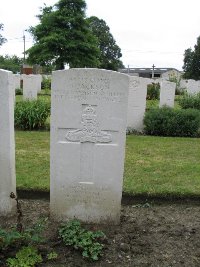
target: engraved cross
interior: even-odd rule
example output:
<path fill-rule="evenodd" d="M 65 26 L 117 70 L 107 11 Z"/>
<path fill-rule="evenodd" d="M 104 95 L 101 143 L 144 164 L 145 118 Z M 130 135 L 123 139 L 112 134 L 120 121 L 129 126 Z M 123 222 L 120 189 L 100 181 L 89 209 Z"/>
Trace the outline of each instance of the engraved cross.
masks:
<path fill-rule="evenodd" d="M 78 183 L 83 184 L 93 184 L 93 171 L 94 161 L 93 163 L 94 155 L 94 145 L 97 143 L 111 143 L 112 141 L 112 135 L 107 131 L 103 131 L 99 129 L 99 125 L 96 112 L 96 107 L 91 105 L 87 105 L 83 110 L 81 117 L 82 128 L 81 129 L 73 130 L 68 130 L 66 135 L 65 137 L 68 141 L 73 142 L 80 142 L 81 146 L 80 165 L 80 177 L 81 181 Z"/>

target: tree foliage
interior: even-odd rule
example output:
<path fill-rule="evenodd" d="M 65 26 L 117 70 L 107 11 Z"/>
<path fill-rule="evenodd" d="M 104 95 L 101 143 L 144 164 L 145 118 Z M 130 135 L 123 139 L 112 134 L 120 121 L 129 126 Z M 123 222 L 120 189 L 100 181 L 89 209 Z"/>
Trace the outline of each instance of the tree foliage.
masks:
<path fill-rule="evenodd" d="M 0 46 L 1 46 L 7 41 L 6 38 L 4 38 L 0 33 Z M 0 24 L 0 31 L 2 31 L 4 27 L 4 26 L 1 22 Z"/>
<path fill-rule="evenodd" d="M 23 59 L 20 58 L 15 55 L 11 56 L 7 55 L 3 56 L 0 56 L 0 69 L 3 69 L 11 71 L 14 73 L 16 73 L 20 72 L 21 65 L 23 64 Z"/>
<path fill-rule="evenodd" d="M 103 19 L 100 19 L 94 16 L 91 17 L 87 19 L 89 23 L 91 29 L 98 41 L 98 46 L 101 52 L 99 60 L 100 60 L 100 68 L 114 70 L 118 70 L 119 68 L 123 68 L 123 64 L 121 60 L 120 59 L 122 56 L 121 50 L 119 46 L 117 45 L 115 40 L 113 36 L 110 32 L 110 28 L 109 27 Z"/>
<path fill-rule="evenodd" d="M 193 50 L 190 48 L 186 49 L 184 55 L 184 64 L 183 69 L 185 73 L 184 74 L 184 78 L 198 80 L 200 79 L 200 35 L 197 39 L 197 43 L 194 47 L 194 50 Z"/>
<path fill-rule="evenodd" d="M 90 30 L 88 23 L 85 18 L 85 14 L 86 4 L 84 0 L 60 0 L 53 6 L 44 6 L 41 10 L 41 14 L 37 16 L 40 22 L 37 26 L 29 28 L 29 30 L 33 36 L 35 43 L 27 52 L 28 54 L 28 62 L 36 64 L 47 65 L 56 65 L 56 69 L 63 69 L 65 64 L 69 64 L 70 67 L 98 67 L 99 63 L 98 58 L 100 53 L 98 48 L 96 39 Z"/>

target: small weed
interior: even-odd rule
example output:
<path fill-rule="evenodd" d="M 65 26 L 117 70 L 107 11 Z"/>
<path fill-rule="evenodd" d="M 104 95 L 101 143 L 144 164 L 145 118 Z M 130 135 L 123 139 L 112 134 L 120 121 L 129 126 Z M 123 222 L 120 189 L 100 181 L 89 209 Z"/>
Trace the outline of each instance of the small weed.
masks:
<path fill-rule="evenodd" d="M 25 228 L 22 223 L 21 219 L 23 215 L 22 214 L 21 205 L 16 195 L 12 192 L 10 195 L 11 198 L 16 200 L 17 208 L 17 223 L 16 228 L 12 228 L 10 231 L 0 228 L 0 253 L 1 257 L 0 264 L 7 263 L 7 266 L 12 267 L 31 267 L 38 263 L 42 262 L 42 258 L 40 254 L 38 254 L 37 245 L 41 244 L 44 240 L 42 233 L 46 224 L 47 218 L 39 220 L 33 227 L 29 228 Z M 11 258 L 15 254 L 16 252 L 16 258 Z M 55 254 L 52 254 L 51 257 L 55 257 Z"/>
<path fill-rule="evenodd" d="M 101 255 L 103 247 L 103 244 L 97 242 L 105 238 L 105 234 L 101 231 L 92 232 L 82 228 L 80 222 L 76 220 L 73 220 L 63 225 L 62 224 L 59 230 L 59 234 L 65 244 L 65 245 L 69 245 L 75 247 L 73 248 L 78 249 L 82 251 L 82 256 L 89 259 L 94 261 L 98 260 L 100 255 Z"/>
<path fill-rule="evenodd" d="M 152 206 L 152 204 L 147 202 L 146 202 L 142 204 L 137 204 L 132 206 L 132 207 L 137 208 L 151 208 Z"/>
<path fill-rule="evenodd" d="M 39 254 L 37 249 L 36 248 L 31 246 L 26 246 L 28 247 L 23 247 L 16 253 L 16 257 L 14 258 L 8 258 L 7 261 L 7 266 L 12 267 L 33 267 L 37 264 L 42 262 L 42 258 L 40 254 Z"/>
<path fill-rule="evenodd" d="M 51 251 L 48 255 L 47 253 L 47 258 L 48 260 L 52 260 L 57 259 L 58 255 L 54 250 L 52 253 Z"/>

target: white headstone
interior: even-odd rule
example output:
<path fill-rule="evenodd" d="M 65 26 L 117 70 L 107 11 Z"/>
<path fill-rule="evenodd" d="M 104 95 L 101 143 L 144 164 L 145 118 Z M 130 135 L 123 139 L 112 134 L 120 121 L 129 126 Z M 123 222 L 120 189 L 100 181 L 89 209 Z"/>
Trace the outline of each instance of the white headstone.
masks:
<path fill-rule="evenodd" d="M 183 92 L 183 90 L 187 90 L 187 86 L 188 80 L 182 79 L 180 81 L 180 88 Z"/>
<path fill-rule="evenodd" d="M 14 80 L 14 85 L 15 89 L 19 89 L 20 87 L 20 81 L 21 77 L 20 79 L 20 74 L 13 74 Z"/>
<path fill-rule="evenodd" d="M 95 69 L 72 69 L 68 70 L 58 71 L 53 72 L 52 84 L 51 135 L 51 174 L 50 203 L 51 213 L 54 218 L 58 220 L 63 220 L 76 218 L 86 222 L 97 223 L 119 223 L 122 191 L 125 146 L 126 132 L 126 123 L 128 95 L 128 84 L 129 80 L 128 76 L 120 73 L 110 71 Z"/>
<path fill-rule="evenodd" d="M 160 84 L 160 101 L 159 106 L 161 107 L 163 106 L 174 107 L 174 103 L 175 95 L 176 84 L 173 82 L 166 81 L 162 81 Z"/>
<path fill-rule="evenodd" d="M 186 90 L 188 94 L 196 94 L 200 92 L 200 86 L 199 81 L 194 81 L 196 80 L 189 79 L 187 83 L 187 85 Z"/>
<path fill-rule="evenodd" d="M 134 76 L 130 77 L 129 93 L 128 106 L 128 110 L 127 127 L 140 132 L 143 130 L 143 120 L 146 107 L 147 86 L 148 84 L 152 83 L 153 80 L 151 79 L 139 77 L 132 77 Z"/>
<path fill-rule="evenodd" d="M 28 100 L 37 100 L 38 84 L 38 80 L 36 76 L 37 75 L 27 75 L 23 74 L 22 76 L 23 80 L 23 99 Z"/>
<path fill-rule="evenodd" d="M 37 92 L 39 93 L 41 90 L 42 76 L 43 75 L 38 74 L 36 75 L 35 76 L 37 80 Z"/>
<path fill-rule="evenodd" d="M 16 192 L 15 162 L 15 152 L 14 129 L 14 104 L 13 91 L 14 85 L 13 80 L 13 76 L 12 72 L 0 70 L 0 215 L 7 215 L 14 210 L 15 201 L 11 200 L 10 195 L 11 192 Z"/>

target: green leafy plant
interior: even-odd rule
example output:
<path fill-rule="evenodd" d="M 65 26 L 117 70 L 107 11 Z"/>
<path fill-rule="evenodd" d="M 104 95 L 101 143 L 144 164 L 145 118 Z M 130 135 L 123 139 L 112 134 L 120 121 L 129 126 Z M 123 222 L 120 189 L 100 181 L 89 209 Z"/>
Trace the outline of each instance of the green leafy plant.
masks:
<path fill-rule="evenodd" d="M 181 95 L 185 92 L 182 90 L 180 90 L 180 87 L 181 75 L 177 75 L 173 70 L 169 75 L 169 80 L 170 82 L 174 82 L 176 85 L 175 91 L 175 95 Z"/>
<path fill-rule="evenodd" d="M 41 243 L 45 241 L 45 240 L 42 236 L 42 232 L 44 231 L 48 218 L 41 218 L 33 227 L 25 229 L 23 233 L 23 235 L 27 242 L 29 242 L 29 244 Z"/>
<path fill-rule="evenodd" d="M 25 101 L 17 102 L 15 108 L 15 127 L 19 129 L 26 130 L 37 130 L 43 128 L 45 128 L 45 124 L 47 119 L 50 115 L 50 104 L 46 102 L 39 100 L 36 100 L 32 101 Z"/>
<path fill-rule="evenodd" d="M 160 84 L 158 83 L 151 83 L 153 84 L 148 84 L 147 89 L 147 95 L 146 99 L 149 100 L 154 100 L 158 99 L 157 100 L 159 99 L 160 91 Z"/>
<path fill-rule="evenodd" d="M 184 94 L 183 97 L 179 98 L 179 105 L 184 109 L 193 108 L 191 109 L 196 109 L 200 110 L 200 93 L 198 93 L 193 95 L 191 94 Z"/>
<path fill-rule="evenodd" d="M 37 223 L 30 228 L 25 228 L 23 224 L 21 219 L 23 215 L 20 202 L 16 194 L 11 192 L 9 197 L 16 200 L 16 205 L 17 221 L 16 228 L 9 230 L 5 230 L 1 228 L 0 229 L 0 265 L 7 262 L 7 266 L 12 267 L 31 267 L 38 263 L 42 262 L 42 257 L 38 253 L 37 249 L 37 245 L 45 241 L 43 237 L 42 233 L 45 227 L 48 218 L 41 218 Z M 53 253 L 48 256 L 52 259 L 56 257 L 55 253 Z M 16 258 L 8 258 L 9 256 L 13 256 L 16 252 Z"/>
<path fill-rule="evenodd" d="M 52 260 L 57 259 L 58 255 L 54 250 L 52 253 L 51 251 L 48 255 L 47 253 L 47 258 L 48 260 Z"/>
<path fill-rule="evenodd" d="M 181 109 L 174 109 L 167 107 L 161 107 L 163 108 L 152 109 L 145 113 L 144 122 L 145 127 L 144 129 L 146 134 L 152 135 L 165 136 L 181 136 L 179 137 L 188 136 L 193 137 L 198 136 L 198 132 L 200 128 L 200 113 L 198 110 L 190 109 L 185 110 Z"/>
<path fill-rule="evenodd" d="M 51 88 L 51 80 L 50 76 L 43 76 L 42 78 L 41 89 L 44 90 L 50 90 Z"/>
<path fill-rule="evenodd" d="M 23 90 L 21 88 L 17 88 L 16 90 L 15 88 L 15 95 L 23 95 Z"/>
<path fill-rule="evenodd" d="M 59 235 L 62 239 L 65 244 L 65 245 L 69 245 L 75 247 L 73 248 L 78 249 L 82 251 L 82 257 L 90 259 L 94 261 L 98 260 L 100 255 L 102 254 L 103 244 L 99 242 L 105 238 L 105 234 L 101 231 L 96 231 L 96 232 L 85 230 L 87 229 L 82 228 L 80 222 L 76 220 L 72 220 L 65 224 L 64 225 L 63 223 L 59 229 Z"/>
<path fill-rule="evenodd" d="M 7 266 L 12 267 L 33 267 L 37 264 L 42 262 L 42 257 L 38 252 L 37 248 L 36 248 L 32 246 L 26 246 L 28 247 L 23 247 L 16 253 L 16 257 L 14 258 L 8 258 L 7 261 Z"/>
<path fill-rule="evenodd" d="M 0 251 L 6 250 L 8 247 L 16 245 L 24 240 L 24 238 L 23 234 L 22 234 L 15 229 L 13 229 L 9 231 L 3 230 L 5 229 L 0 228 Z"/>

